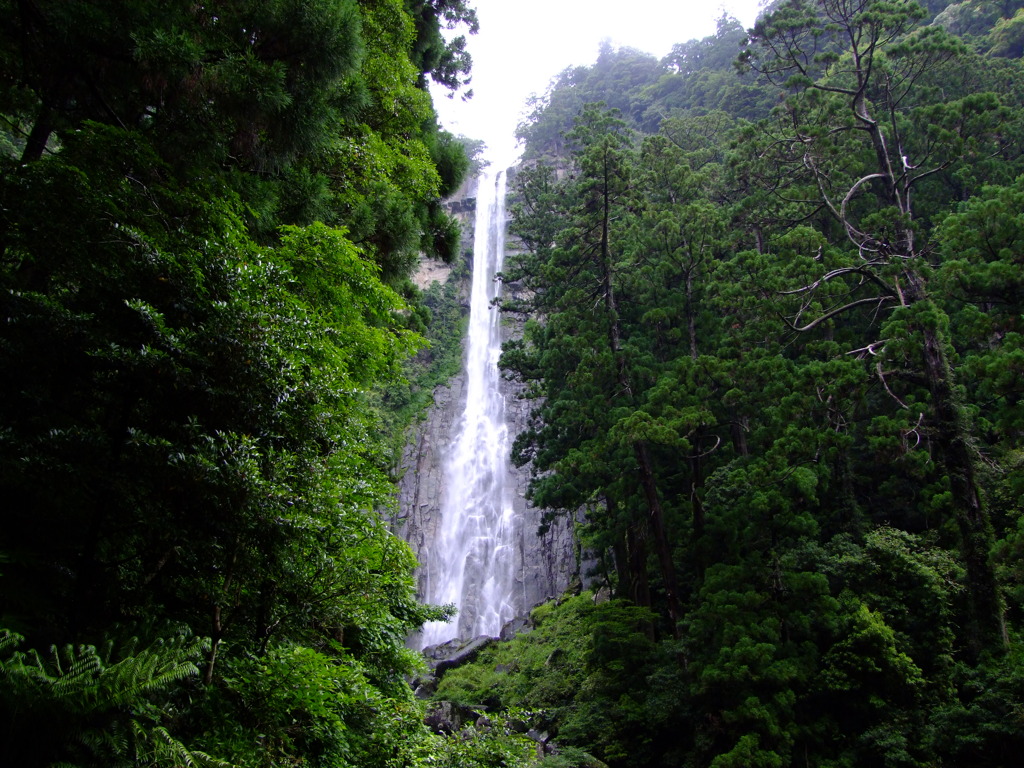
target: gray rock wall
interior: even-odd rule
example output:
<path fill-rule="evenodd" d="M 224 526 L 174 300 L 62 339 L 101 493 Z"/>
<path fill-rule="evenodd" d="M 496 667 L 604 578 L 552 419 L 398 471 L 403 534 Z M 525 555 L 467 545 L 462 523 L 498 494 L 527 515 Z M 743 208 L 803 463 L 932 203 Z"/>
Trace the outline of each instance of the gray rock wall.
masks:
<path fill-rule="evenodd" d="M 454 426 L 465 405 L 465 378 L 460 374 L 446 387 L 438 387 L 434 394 L 434 403 L 426 418 L 412 429 L 405 451 L 396 512 L 392 522 L 392 529 L 409 544 L 422 565 L 420 572 L 421 590 L 426 570 L 429 566 L 432 545 L 440 525 L 442 500 L 444 492 L 444 465 Z M 509 463 L 509 471 L 515 490 L 513 505 L 517 522 L 516 533 L 517 615 L 525 615 L 534 606 L 565 591 L 580 576 L 572 525 L 565 519 L 558 520 L 542 535 L 538 533 L 544 511 L 529 504 L 525 497 L 529 477 L 528 468 L 517 469 Z M 504 383 L 510 433 L 513 437 L 524 428 L 531 404 L 518 398 L 518 386 L 510 382 Z"/>
<path fill-rule="evenodd" d="M 411 428 L 404 455 L 396 512 L 392 521 L 392 530 L 409 543 L 421 564 L 419 575 L 421 592 L 430 563 L 431 549 L 440 525 L 442 499 L 445 491 L 444 465 L 448 448 L 454 438 L 453 428 L 465 405 L 465 378 L 461 373 L 446 386 L 437 388 L 434 393 L 434 402 L 425 419 Z M 571 523 L 564 518 L 551 525 L 543 536 L 538 533 L 544 512 L 529 504 L 525 497 L 529 476 L 528 468 L 516 469 L 509 460 L 508 469 L 514 490 L 513 505 L 517 522 L 516 533 L 517 615 L 526 615 L 532 607 L 565 591 L 580 575 Z M 525 426 L 529 415 L 530 403 L 519 398 L 521 387 L 511 381 L 502 383 L 509 423 L 510 443 Z M 468 243 L 472 243 L 472 203 L 475 197 L 475 186 L 465 186 L 462 191 L 462 200 L 454 200 Z M 506 322 L 505 333 L 510 337 L 520 331 L 514 323 Z"/>

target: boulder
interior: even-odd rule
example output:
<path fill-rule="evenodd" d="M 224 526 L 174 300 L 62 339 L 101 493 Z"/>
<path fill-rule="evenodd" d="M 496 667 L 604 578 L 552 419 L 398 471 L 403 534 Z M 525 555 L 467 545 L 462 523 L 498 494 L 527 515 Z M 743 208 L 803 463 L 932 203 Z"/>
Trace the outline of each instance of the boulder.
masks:
<path fill-rule="evenodd" d="M 487 636 L 479 636 L 461 646 L 448 655 L 439 659 L 432 659 L 428 661 L 436 677 L 440 679 L 446 671 L 474 661 L 483 649 L 496 642 L 498 638 Z"/>
<path fill-rule="evenodd" d="M 466 724 L 474 723 L 481 718 L 481 714 L 468 707 L 462 706 L 451 702 L 443 701 L 432 704 L 427 711 L 424 722 L 435 734 L 452 734 L 460 732 Z"/>
<path fill-rule="evenodd" d="M 532 629 L 532 623 L 528 617 L 516 617 L 504 625 L 501 630 L 499 637 L 501 641 L 505 642 L 509 641 L 518 634 Z"/>

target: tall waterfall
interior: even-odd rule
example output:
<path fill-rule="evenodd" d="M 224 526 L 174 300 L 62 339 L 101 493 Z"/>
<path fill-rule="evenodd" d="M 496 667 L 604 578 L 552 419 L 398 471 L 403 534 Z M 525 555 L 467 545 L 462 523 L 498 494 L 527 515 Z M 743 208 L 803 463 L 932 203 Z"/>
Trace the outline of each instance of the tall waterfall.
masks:
<path fill-rule="evenodd" d="M 435 604 L 456 604 L 459 614 L 452 622 L 431 622 L 424 627 L 421 640 L 423 647 L 456 638 L 468 638 L 483 634 L 497 635 L 504 623 L 514 617 L 516 519 L 513 510 L 513 491 L 508 472 L 509 438 L 497 364 L 501 347 L 500 312 L 490 304 L 501 292 L 495 276 L 502 268 L 505 243 L 505 204 L 506 180 L 504 172 L 482 174 L 477 191 L 470 314 L 466 358 L 466 402 L 462 415 L 454 424 L 445 465 L 439 534 L 428 557 L 425 601 Z"/>

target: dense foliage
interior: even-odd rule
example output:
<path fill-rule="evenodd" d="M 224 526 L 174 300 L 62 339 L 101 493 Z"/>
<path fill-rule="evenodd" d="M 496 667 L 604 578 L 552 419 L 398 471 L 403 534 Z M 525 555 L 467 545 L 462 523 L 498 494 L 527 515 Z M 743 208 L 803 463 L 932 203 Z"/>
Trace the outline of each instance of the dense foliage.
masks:
<path fill-rule="evenodd" d="M 663 63 L 633 51 L 604 49 L 595 66 L 565 72 L 520 131 L 529 161 L 514 180 L 514 229 L 523 249 L 509 264 L 506 309 L 528 317 L 523 339 L 506 346 L 502 364 L 537 399 L 532 426 L 516 441 L 515 459 L 534 468 L 530 494 L 537 505 L 587 517 L 580 533 L 599 558 L 596 577 L 617 599 L 600 604 L 574 597 L 482 669 L 461 670 L 441 692 L 463 700 L 539 709 L 559 740 L 617 766 L 1015 766 L 1024 747 L 1022 676 L 1020 378 L 1024 75 L 1012 35 L 1020 3 L 932 3 L 926 8 L 904 0 L 785 0 L 774 4 L 745 36 L 727 17 L 714 37 L 678 46 Z"/>
<path fill-rule="evenodd" d="M 475 12 L 462 0 L 247 0 L 219 2 L 4 0 L 0 44 L 0 490 L 5 508 L 0 562 L 0 762 L 28 766 L 521 766 L 538 756 L 523 728 L 542 727 L 560 743 L 550 767 L 588 766 L 1015 766 L 1024 747 L 1022 440 L 1024 181 L 1021 3 L 1008 0 L 785 0 L 773 4 L 750 32 L 724 16 L 714 36 L 677 45 L 665 60 L 605 46 L 595 65 L 564 72 L 521 130 L 528 162 L 515 179 L 515 233 L 523 250 L 509 261 L 506 309 L 530 318 L 501 363 L 537 401 L 533 422 L 514 450 L 534 471 L 531 498 L 554 513 L 587 514 L 579 533 L 595 556 L 597 595 L 585 593 L 535 611 L 533 631 L 444 676 L 438 696 L 497 710 L 451 739 L 430 734 L 405 678 L 423 663 L 403 638 L 439 610 L 416 603 L 410 551 L 383 527 L 397 427 L 456 363 L 461 317 L 454 283 L 420 294 L 407 279 L 420 252 L 456 260 L 460 232 L 440 203 L 469 170 L 473 145 L 439 130 L 425 85 L 465 86 L 470 62 L 456 28 L 476 29 Z"/>
<path fill-rule="evenodd" d="M 428 79 L 461 88 L 470 66 L 461 40 L 446 42 L 440 28 L 477 27 L 467 4 L 442 0 L 290 0 L 196 3 L 31 0 L 0 3 L 0 115 L 3 119 L 0 197 L 0 488 L 4 509 L 0 549 L 0 763 L 25 766 L 198 765 L 445 765 L 450 748 L 429 733 L 404 677 L 423 662 L 403 646 L 406 634 L 439 611 L 416 603 L 412 553 L 382 524 L 379 510 L 391 502 L 392 437 L 377 402 L 401 381 L 404 361 L 423 346 L 429 311 L 407 278 L 420 252 L 452 259 L 459 253 L 459 228 L 440 205 L 469 169 L 463 143 L 439 129 L 425 85 Z"/>

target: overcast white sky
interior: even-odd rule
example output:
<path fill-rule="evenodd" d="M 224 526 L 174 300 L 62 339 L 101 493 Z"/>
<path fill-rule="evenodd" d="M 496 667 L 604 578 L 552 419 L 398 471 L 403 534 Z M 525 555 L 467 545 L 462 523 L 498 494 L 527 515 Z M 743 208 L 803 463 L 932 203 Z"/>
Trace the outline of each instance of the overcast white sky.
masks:
<path fill-rule="evenodd" d="M 632 47 L 662 58 L 674 44 L 713 34 L 723 9 L 748 27 L 754 23 L 761 0 L 582 0 L 474 0 L 480 22 L 480 33 L 469 37 L 468 46 L 473 58 L 472 88 L 475 96 L 467 102 L 446 97 L 444 89 L 434 90 L 434 102 L 442 122 L 450 131 L 487 141 L 492 159 L 506 165 L 514 159 L 514 132 L 530 94 L 543 94 L 552 78 L 569 66 L 593 64 L 596 59 L 601 41 L 608 38 L 615 47 Z"/>

